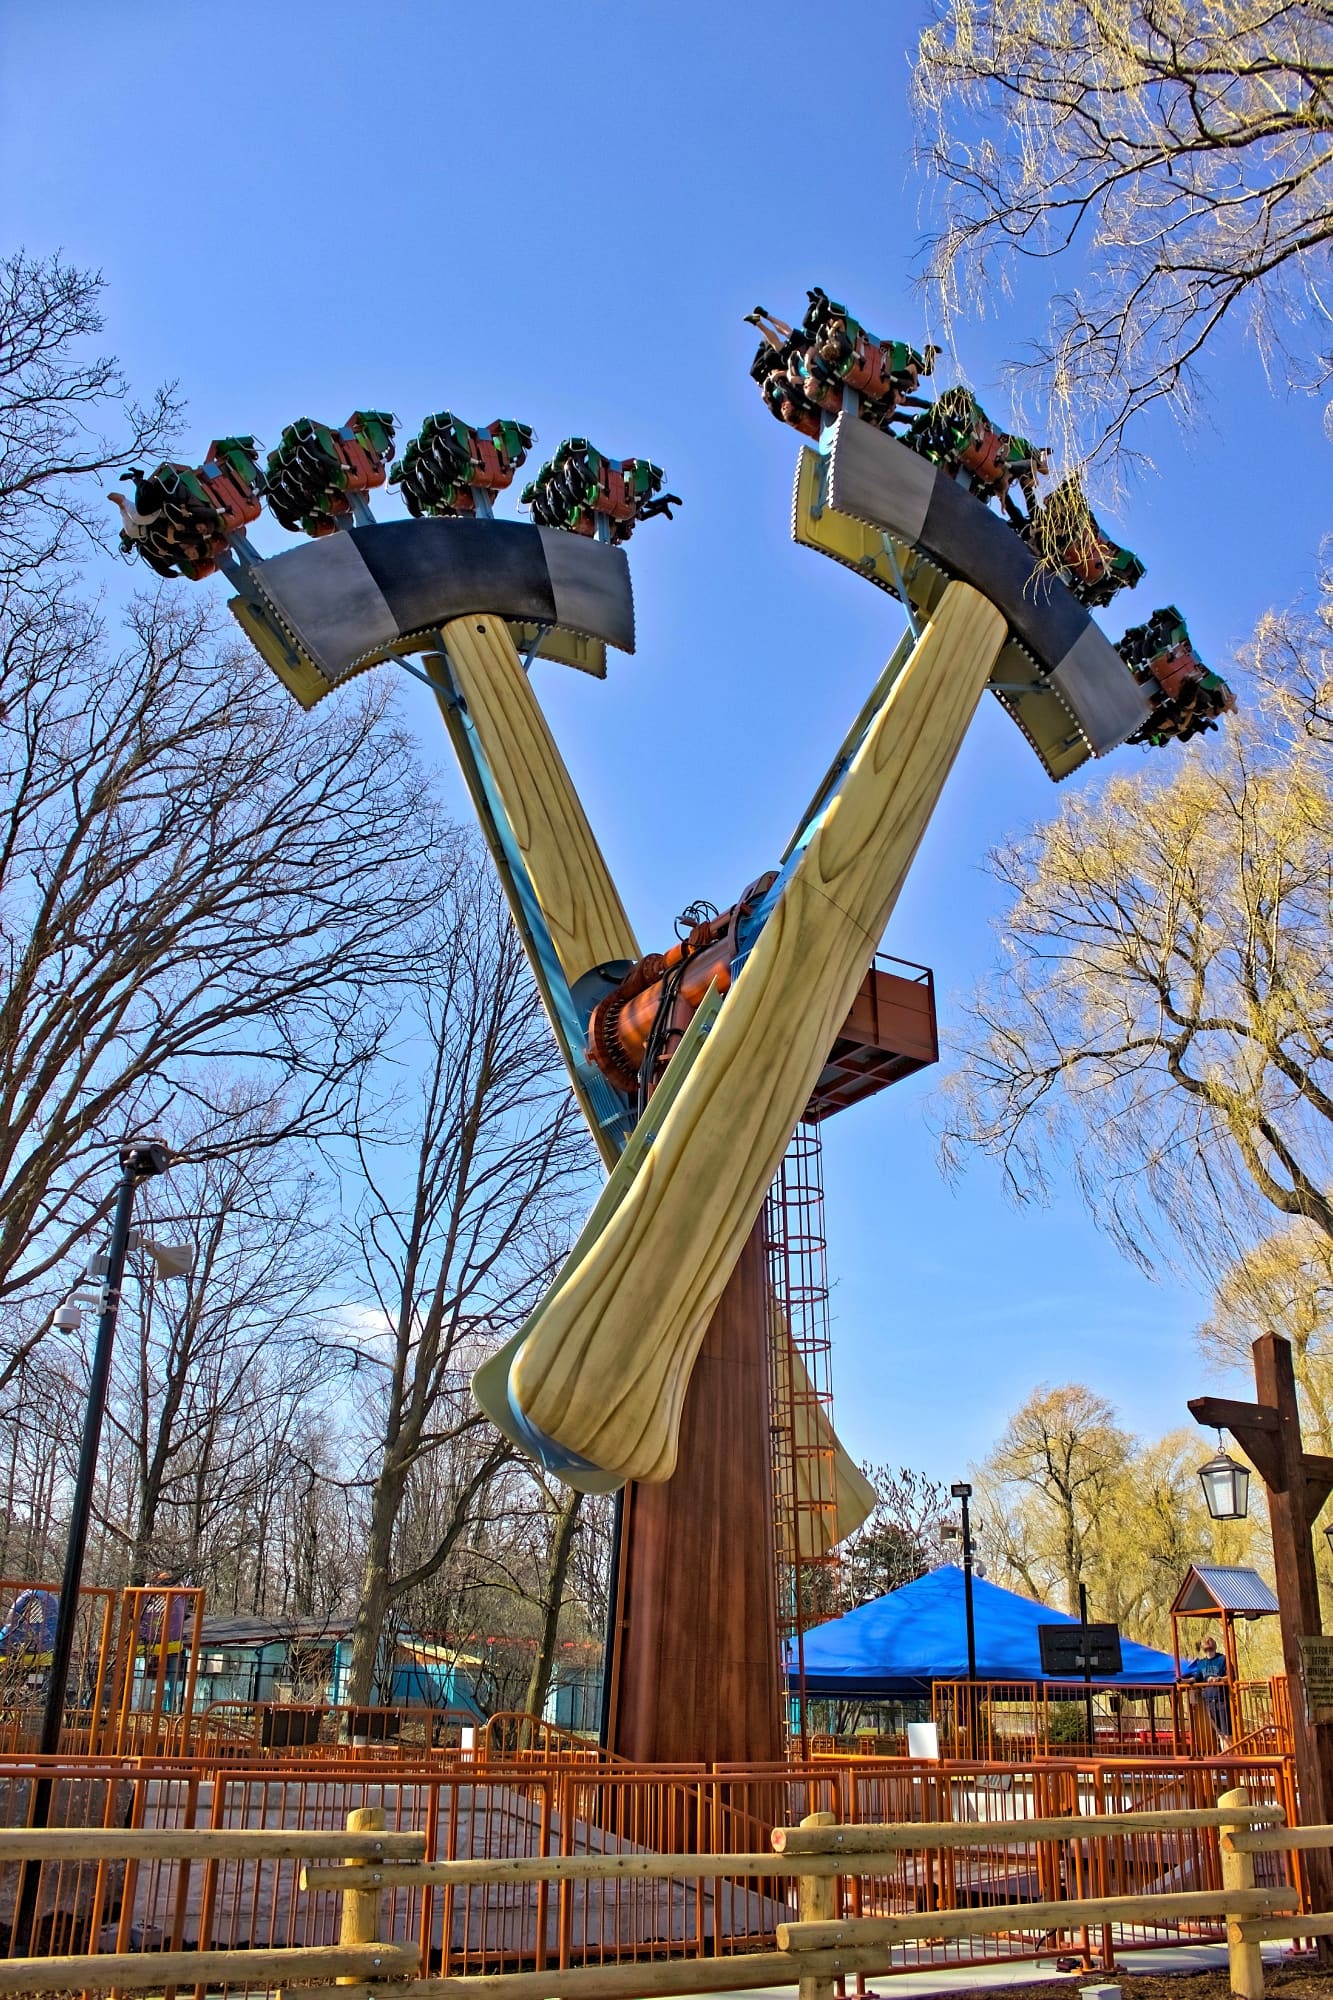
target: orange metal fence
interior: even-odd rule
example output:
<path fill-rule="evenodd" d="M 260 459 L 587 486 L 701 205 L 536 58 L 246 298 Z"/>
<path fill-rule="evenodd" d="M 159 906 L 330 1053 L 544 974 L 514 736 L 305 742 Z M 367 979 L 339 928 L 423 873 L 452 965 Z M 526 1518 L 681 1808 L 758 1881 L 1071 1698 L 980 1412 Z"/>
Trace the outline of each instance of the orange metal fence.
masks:
<path fill-rule="evenodd" d="M 204 1591 L 191 1587 L 161 1585 L 115 1589 L 91 1585 L 79 1591 L 62 1747 L 68 1755 L 182 1755 L 188 1750 L 204 1604 Z M 44 1602 L 54 1620 L 58 1586 L 0 1577 L 0 1604 L 6 1614 L 0 1650 L 0 1754 L 33 1751 L 39 1739 L 50 1658 L 50 1627 L 40 1608 Z M 28 1617 L 15 1615 L 26 1601 Z"/>
<path fill-rule="evenodd" d="M 1225 1707 L 1219 1704 L 1216 1683 L 1207 1690 L 1189 1686 L 1092 1688 L 1093 1740 L 1088 1744 L 1085 1688 L 1080 1684 L 941 1681 L 932 1688 L 932 1710 L 942 1756 L 1022 1763 L 1046 1757 L 1089 1753 L 1103 1756 L 1212 1757 L 1222 1754 L 1290 1756 L 1292 1748 L 1290 1701 L 1285 1676 L 1273 1680 L 1241 1682 L 1225 1689 Z M 819 1738 L 816 1745 L 832 1752 L 855 1745 Z M 894 1745 L 876 1743 L 881 1754 L 900 1754 Z"/>
<path fill-rule="evenodd" d="M 663 1854 L 764 1852 L 771 1828 L 825 1809 L 843 1823 L 994 1821 L 1010 1828 L 1036 1816 L 1168 1810 L 1209 1804 L 1235 1783 L 1293 1815 L 1289 1768 L 1283 1759 L 1044 1761 L 1033 1766 L 821 1760 L 808 1765 L 662 1770 L 526 1761 L 478 1767 L 424 1751 L 415 1759 L 217 1766 L 131 1759 L 61 1760 L 53 1816 L 64 1826 L 341 1830 L 354 1807 L 381 1806 L 390 1829 L 423 1833 L 428 1860 L 609 1853 L 644 1847 Z M 764 1879 L 677 1879 L 402 1887 L 388 1898 L 384 1939 L 421 1945 L 423 1969 L 451 1974 L 723 1954 L 773 1945 L 776 1925 L 795 1914 L 790 1885 Z M 301 1894 L 297 1860 L 43 1863 L 35 1948 L 48 1953 L 332 1944 L 336 1899 Z M 895 1914 L 1005 1902 L 1218 1886 L 1216 1839 L 1191 1831 L 904 1853 L 885 1875 L 846 1882 L 846 1915 Z M 903 1968 L 1049 1956 L 1062 1945 L 1047 1934 L 905 1944 L 894 1960 Z M 23 1825 L 40 1760 L 0 1759 L 0 1824 Z M 1216 1921 L 1135 1926 L 1119 1943 L 1171 1942 L 1221 1934 Z M 10 1922 L 17 1869 L 0 1867 L 0 1929 Z M 1273 1856 L 1269 1880 L 1284 1881 L 1286 1856 Z"/>

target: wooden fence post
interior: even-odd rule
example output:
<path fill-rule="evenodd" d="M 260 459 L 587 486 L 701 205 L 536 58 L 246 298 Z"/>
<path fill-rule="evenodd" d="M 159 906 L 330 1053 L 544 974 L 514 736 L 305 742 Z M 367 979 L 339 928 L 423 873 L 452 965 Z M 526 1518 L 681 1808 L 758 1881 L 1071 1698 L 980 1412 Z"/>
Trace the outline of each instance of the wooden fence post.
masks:
<path fill-rule="evenodd" d="M 1245 1943 L 1241 1933 L 1241 1915 L 1228 1909 L 1226 1915 L 1230 1981 L 1231 1991 L 1236 2000 L 1264 2000 L 1264 1978 L 1260 1943 Z M 1235 1850 L 1231 1843 L 1231 1832 L 1250 1825 L 1242 1810 L 1250 1805 L 1249 1793 L 1243 1786 L 1222 1793 L 1217 1801 L 1218 1808 L 1238 1808 L 1236 1828 L 1219 1829 L 1219 1846 L 1224 1893 L 1237 1890 L 1252 1890 L 1256 1884 L 1253 1854 Z"/>
<path fill-rule="evenodd" d="M 362 1945 L 382 1942 L 379 1937 L 382 1889 L 377 1886 L 369 1889 L 351 1889 L 343 1892 L 339 1940 L 342 1945 Z M 382 1807 L 364 1807 L 349 1810 L 346 1823 L 348 1832 L 383 1832 L 387 1820 Z M 335 1982 L 339 1985 L 365 1985 L 365 1980 L 341 1975 Z M 368 1863 L 363 1859 L 346 1861 L 343 1865 L 365 1868 Z"/>
<path fill-rule="evenodd" d="M 834 1876 L 810 1876 L 800 1877 L 798 1892 L 798 1910 L 801 1921 L 835 1921 L 840 1913 L 840 1896 L 841 1878 Z M 831 1978 L 808 1975 L 799 1978 L 799 2000 L 832 2000 L 836 1982 Z M 830 1811 L 816 1811 L 800 1820 L 801 1827 L 833 1826 L 838 1823 L 836 1815 Z"/>

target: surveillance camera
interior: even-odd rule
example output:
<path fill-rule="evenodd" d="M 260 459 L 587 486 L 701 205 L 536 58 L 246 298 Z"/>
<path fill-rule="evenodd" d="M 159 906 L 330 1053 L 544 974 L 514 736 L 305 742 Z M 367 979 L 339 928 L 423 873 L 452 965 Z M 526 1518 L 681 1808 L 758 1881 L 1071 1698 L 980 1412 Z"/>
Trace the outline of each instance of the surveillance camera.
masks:
<path fill-rule="evenodd" d="M 58 1307 L 53 1315 L 51 1324 L 54 1329 L 64 1331 L 78 1331 L 82 1325 L 82 1309 L 77 1305 L 66 1303 Z"/>
<path fill-rule="evenodd" d="M 171 1164 L 171 1156 L 168 1147 L 160 1140 L 145 1139 L 129 1142 L 120 1148 L 119 1159 L 122 1170 L 139 1178 L 145 1178 L 160 1174 L 168 1170 Z"/>

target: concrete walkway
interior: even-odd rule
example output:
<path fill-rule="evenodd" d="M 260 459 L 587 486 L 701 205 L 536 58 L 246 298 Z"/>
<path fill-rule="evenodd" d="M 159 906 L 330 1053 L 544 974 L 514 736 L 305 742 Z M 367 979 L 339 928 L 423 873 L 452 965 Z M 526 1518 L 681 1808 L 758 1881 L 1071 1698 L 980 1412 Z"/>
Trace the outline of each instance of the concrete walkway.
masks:
<path fill-rule="evenodd" d="M 934 2000 L 936 1996 L 995 1989 L 998 1995 L 1004 1988 L 1050 1982 L 1063 1986 L 1073 1997 L 1082 1986 L 1114 1982 L 1118 1974 L 1097 1972 L 1081 1975 L 1058 1972 L 1052 1960 L 982 1965 L 954 1965 L 926 1970 L 872 1976 L 868 1979 L 867 1994 L 878 1993 L 882 2000 Z M 1141 1949 L 1123 1952 L 1117 1962 L 1121 1972 L 1157 1976 L 1183 1975 L 1227 1968 L 1226 1946 L 1218 1944 Z M 745 1995 L 701 1996 L 706 2000 L 791 2000 L 798 1988 L 794 1985 L 747 1989 Z M 1285 1947 L 1274 1943 L 1263 1948 L 1265 1964 L 1280 1964 Z M 847 1980 L 849 2000 L 855 1989 L 852 1980 Z"/>

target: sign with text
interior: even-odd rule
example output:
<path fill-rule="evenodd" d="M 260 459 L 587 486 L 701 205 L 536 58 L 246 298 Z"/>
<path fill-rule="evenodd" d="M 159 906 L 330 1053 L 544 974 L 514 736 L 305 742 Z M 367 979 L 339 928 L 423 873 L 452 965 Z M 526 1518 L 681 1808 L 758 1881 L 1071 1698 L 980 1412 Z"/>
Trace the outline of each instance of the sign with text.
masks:
<path fill-rule="evenodd" d="M 1312 1723 L 1333 1722 L 1333 1635 L 1301 1635 L 1299 1641 L 1302 1659 L 1302 1672 L 1308 1717 Z"/>

